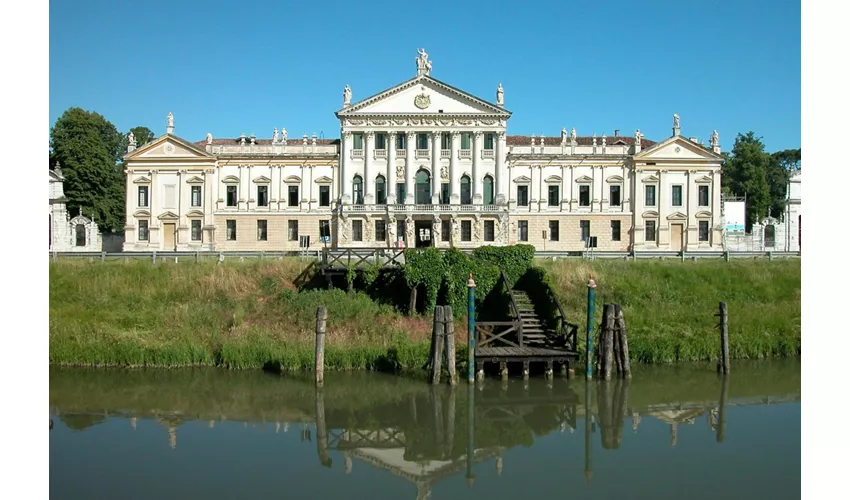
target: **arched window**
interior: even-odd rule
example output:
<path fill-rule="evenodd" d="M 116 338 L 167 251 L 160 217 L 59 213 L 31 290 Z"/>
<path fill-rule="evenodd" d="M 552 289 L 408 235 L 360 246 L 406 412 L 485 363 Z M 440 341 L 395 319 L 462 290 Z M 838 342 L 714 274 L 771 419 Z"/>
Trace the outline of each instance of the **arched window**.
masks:
<path fill-rule="evenodd" d="M 75 234 L 76 246 L 82 246 L 82 247 L 86 246 L 86 228 L 84 224 L 77 224 L 75 228 Z"/>
<path fill-rule="evenodd" d="M 463 205 L 472 205 L 471 180 L 467 175 L 463 175 L 461 178 L 460 203 Z"/>
<path fill-rule="evenodd" d="M 375 193 L 376 203 L 382 205 L 386 204 L 387 200 L 386 182 L 385 178 L 381 174 L 376 178 L 375 185 Z"/>
<path fill-rule="evenodd" d="M 364 203 L 363 198 L 363 180 L 359 175 L 355 175 L 353 182 L 353 204 L 357 205 L 361 205 Z"/>
<path fill-rule="evenodd" d="M 430 193 L 431 175 L 425 170 L 423 169 L 418 171 L 415 177 L 415 204 L 431 204 L 431 191 Z"/>
<path fill-rule="evenodd" d="M 490 175 L 484 176 L 483 185 L 483 201 L 484 205 L 493 205 L 494 201 L 494 183 L 493 179 Z"/>

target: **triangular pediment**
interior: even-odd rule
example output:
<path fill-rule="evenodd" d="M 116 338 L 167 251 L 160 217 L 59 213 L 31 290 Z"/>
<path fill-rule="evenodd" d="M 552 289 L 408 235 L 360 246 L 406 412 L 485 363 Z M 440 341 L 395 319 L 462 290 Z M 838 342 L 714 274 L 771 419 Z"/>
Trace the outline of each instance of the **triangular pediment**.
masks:
<path fill-rule="evenodd" d="M 174 135 L 166 134 L 151 142 L 123 156 L 127 160 L 156 159 L 168 158 L 189 159 L 197 158 L 209 159 L 214 157 L 199 147 Z"/>
<path fill-rule="evenodd" d="M 272 180 L 265 176 L 259 176 L 253 180 L 254 183 L 261 184 L 269 184 Z"/>
<path fill-rule="evenodd" d="M 591 183 L 594 181 L 591 177 L 584 175 L 581 176 L 575 179 L 576 184 L 577 183 Z"/>
<path fill-rule="evenodd" d="M 648 175 L 650 176 L 643 177 L 640 181 L 647 183 L 655 182 L 659 182 L 659 178 L 655 175 Z"/>
<path fill-rule="evenodd" d="M 426 75 L 422 75 L 407 81 L 341 109 L 336 113 L 338 117 L 363 115 L 434 114 L 463 115 L 500 115 L 508 118 L 511 113 L 496 105 Z"/>
<path fill-rule="evenodd" d="M 332 179 L 326 176 L 321 176 L 315 180 L 315 183 L 322 184 L 330 184 L 334 181 Z"/>
<path fill-rule="evenodd" d="M 64 181 L 64 177 L 58 174 L 54 171 L 53 170 L 49 170 L 49 180 L 56 182 L 60 182 Z"/>
<path fill-rule="evenodd" d="M 530 183 L 532 179 L 528 177 L 523 175 L 515 178 L 513 180 L 514 183 Z"/>
<path fill-rule="evenodd" d="M 139 178 L 138 178 L 133 181 L 136 184 L 150 184 L 151 182 L 150 178 L 143 176 Z"/>
<path fill-rule="evenodd" d="M 166 211 L 158 216 L 159 221 L 160 220 L 174 220 L 178 219 L 178 215 L 173 212 L 169 211 Z"/>
<path fill-rule="evenodd" d="M 682 220 L 687 220 L 687 215 L 681 212 L 676 212 L 667 216 L 667 220 L 677 220 L 675 221 Z"/>
<path fill-rule="evenodd" d="M 634 156 L 636 160 L 650 159 L 673 160 L 722 160 L 722 156 L 715 153 L 709 149 L 694 142 L 682 136 L 673 136 L 646 149 Z"/>
<path fill-rule="evenodd" d="M 197 176 L 194 176 L 185 181 L 189 184 L 203 184 L 205 180 Z"/>
<path fill-rule="evenodd" d="M 703 177 L 698 178 L 693 182 L 698 183 L 710 183 L 712 182 L 712 178 L 707 176 L 703 176 Z"/>
<path fill-rule="evenodd" d="M 624 181 L 623 177 L 622 177 L 618 175 L 612 175 L 606 179 L 606 182 L 612 184 L 621 183 Z"/>

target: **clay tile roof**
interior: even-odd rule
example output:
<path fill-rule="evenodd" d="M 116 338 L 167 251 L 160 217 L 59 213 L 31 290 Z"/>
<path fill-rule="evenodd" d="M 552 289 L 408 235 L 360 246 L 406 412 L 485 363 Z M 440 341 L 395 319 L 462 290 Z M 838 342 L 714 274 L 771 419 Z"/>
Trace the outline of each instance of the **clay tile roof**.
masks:
<path fill-rule="evenodd" d="M 531 146 L 531 136 L 517 135 L 510 135 L 506 137 L 506 142 L 508 146 Z M 620 142 L 624 143 L 629 146 L 634 144 L 634 136 L 606 136 L 606 145 L 614 145 Z M 560 145 L 561 141 L 560 133 L 550 136 L 545 136 L 544 146 L 555 146 Z M 576 136 L 577 145 L 588 146 L 592 145 L 593 136 Z M 657 143 L 649 139 L 641 138 L 641 148 L 647 148 Z M 535 146 L 540 146 L 540 137 L 536 135 L 535 140 Z M 601 146 L 602 140 L 601 136 L 597 136 L 597 145 Z"/>
<path fill-rule="evenodd" d="M 213 138 L 212 145 L 239 145 L 241 138 L 221 138 L 217 139 Z M 340 139 L 316 139 L 316 145 L 340 145 Z M 287 139 L 287 145 L 291 146 L 303 144 L 303 137 L 293 137 Z M 263 139 L 255 138 L 255 145 L 272 145 L 272 139 Z M 206 139 L 194 142 L 195 145 L 203 149 L 206 144 Z M 312 137 L 307 137 L 308 145 L 312 145 Z M 250 145 L 250 138 L 246 136 L 246 145 Z"/>

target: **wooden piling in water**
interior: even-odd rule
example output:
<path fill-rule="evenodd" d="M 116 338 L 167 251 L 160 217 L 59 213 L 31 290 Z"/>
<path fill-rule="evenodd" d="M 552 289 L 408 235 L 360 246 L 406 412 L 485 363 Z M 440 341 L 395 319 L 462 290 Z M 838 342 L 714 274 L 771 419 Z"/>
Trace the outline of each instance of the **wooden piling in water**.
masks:
<path fill-rule="evenodd" d="M 317 452 L 321 464 L 325 467 L 330 468 L 332 464 L 332 460 L 329 455 L 328 450 L 328 439 L 327 426 L 326 422 L 323 390 L 320 386 L 316 388 L 315 398 L 316 426 L 317 438 L 316 442 L 317 448 Z"/>
<path fill-rule="evenodd" d="M 724 442 L 726 426 L 726 418 L 728 399 L 729 385 L 730 379 L 729 375 L 722 375 L 721 394 L 718 404 L 718 420 L 716 430 L 716 442 L 720 443 Z"/>
<path fill-rule="evenodd" d="M 441 376 L 442 366 L 443 339 L 445 323 L 445 311 L 443 306 L 436 306 L 434 313 L 431 348 L 432 359 L 430 379 L 432 384 L 439 384 Z"/>
<path fill-rule="evenodd" d="M 623 378 L 631 378 L 630 358 L 627 335 L 627 331 L 622 310 L 619 304 L 615 304 L 615 315 L 616 329 L 619 340 L 621 364 L 623 369 L 622 374 Z"/>
<path fill-rule="evenodd" d="M 444 306 L 444 323 L 446 362 L 448 370 L 449 381 L 450 385 L 457 385 L 456 361 L 455 342 L 454 323 L 453 312 L 451 306 Z"/>
<path fill-rule="evenodd" d="M 719 325 L 720 329 L 720 340 L 721 350 L 718 371 L 720 371 L 724 374 L 728 374 L 730 371 L 728 333 L 728 314 L 727 307 L 725 302 L 719 302 L 719 315 L 720 321 Z"/>
<path fill-rule="evenodd" d="M 605 331 L 604 344 L 604 354 L 603 363 L 604 379 L 609 380 L 611 379 L 613 364 L 613 326 L 614 320 L 613 307 L 610 303 L 604 306 L 604 315 L 606 319 L 607 327 L 602 329 Z"/>
<path fill-rule="evenodd" d="M 328 314 L 326 307 L 321 306 L 317 308 L 315 356 L 315 382 L 318 387 L 323 386 L 324 370 L 324 341 L 326 330 L 326 322 Z"/>

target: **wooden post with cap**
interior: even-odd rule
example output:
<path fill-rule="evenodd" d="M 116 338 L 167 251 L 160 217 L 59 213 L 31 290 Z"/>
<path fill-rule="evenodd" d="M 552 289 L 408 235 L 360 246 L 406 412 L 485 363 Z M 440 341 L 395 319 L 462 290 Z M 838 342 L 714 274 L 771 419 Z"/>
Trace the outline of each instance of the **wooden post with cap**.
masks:
<path fill-rule="evenodd" d="M 468 289 L 468 380 L 471 385 L 475 380 L 475 291 L 476 285 L 474 281 L 472 273 L 470 272 L 467 285 Z"/>

